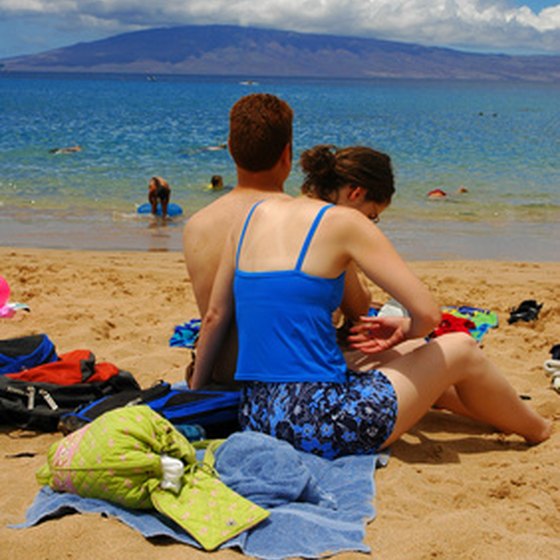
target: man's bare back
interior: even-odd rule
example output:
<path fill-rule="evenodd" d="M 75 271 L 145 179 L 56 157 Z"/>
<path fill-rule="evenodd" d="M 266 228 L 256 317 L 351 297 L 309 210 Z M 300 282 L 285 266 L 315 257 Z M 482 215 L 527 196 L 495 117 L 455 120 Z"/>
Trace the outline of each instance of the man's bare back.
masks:
<path fill-rule="evenodd" d="M 184 227 L 183 243 L 186 265 L 201 317 L 206 313 L 213 284 L 227 236 L 232 228 L 241 224 L 252 205 L 260 200 L 279 192 L 278 190 L 267 190 L 238 186 L 195 214 Z M 231 384 L 235 369 L 237 353 L 237 338 L 233 324 L 213 376 L 214 383 Z"/>

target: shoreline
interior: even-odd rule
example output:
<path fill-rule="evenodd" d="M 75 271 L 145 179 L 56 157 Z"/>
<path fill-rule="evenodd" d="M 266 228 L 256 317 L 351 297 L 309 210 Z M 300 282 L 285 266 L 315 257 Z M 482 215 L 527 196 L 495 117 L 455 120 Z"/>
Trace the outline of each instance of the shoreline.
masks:
<path fill-rule="evenodd" d="M 520 394 L 528 395 L 534 408 L 555 421 L 552 438 L 539 446 L 529 447 L 517 436 L 507 436 L 470 421 L 444 412 L 430 412 L 418 425 L 392 446 L 389 464 L 376 472 L 376 519 L 366 527 L 365 540 L 377 560 L 416 560 L 423 558 L 557 559 L 560 500 L 558 493 L 558 465 L 560 461 L 560 395 L 552 390 L 542 365 L 552 345 L 560 342 L 558 287 L 560 262 L 502 262 L 495 260 L 413 260 L 409 265 L 432 290 L 441 305 L 468 305 L 495 310 L 500 324 L 483 338 L 484 351 L 500 366 Z M 188 350 L 168 346 L 174 326 L 197 316 L 195 301 L 181 252 L 71 250 L 0 247 L 1 274 L 8 280 L 12 291 L 10 300 L 29 304 L 30 313 L 20 311 L 11 319 L 0 319 L 2 338 L 46 332 L 61 353 L 81 348 L 90 349 L 100 361 L 109 361 L 132 373 L 143 388 L 161 379 L 174 383 L 182 380 L 190 355 Z M 180 544 L 148 540 L 116 520 L 94 515 L 69 515 L 20 531 L 7 526 L 21 522 L 38 489 L 34 473 L 44 462 L 48 448 L 61 434 L 36 434 L 0 426 L 0 482 L 5 489 L 0 510 L 0 539 L 7 558 L 63 558 L 104 559 L 125 555 L 141 560 L 206 559 L 208 554 Z M 538 319 L 531 323 L 507 324 L 508 311 L 525 299 L 535 299 L 544 304 Z M 216 560 L 244 559 L 238 552 L 228 549 L 211 553 Z M 346 553 L 333 556 L 338 560 L 354 560 L 358 554 Z M 383 292 L 372 290 L 372 298 L 385 301 Z"/>
<path fill-rule="evenodd" d="M 512 221 L 498 222 L 472 221 L 449 218 L 445 219 L 407 219 L 400 214 L 388 214 L 379 226 L 406 260 L 486 260 L 540 262 L 554 262 L 559 261 L 557 240 L 560 236 L 560 222 L 518 222 Z M 0 245 L 27 248 L 33 247 L 45 249 L 76 250 L 163 252 L 181 252 L 183 229 L 189 215 L 179 216 L 165 223 L 148 216 L 139 216 L 135 214 L 111 213 L 98 220 L 96 216 L 71 217 L 62 215 L 55 220 L 51 216 L 37 215 L 32 218 L 16 218 L 0 214 Z"/>

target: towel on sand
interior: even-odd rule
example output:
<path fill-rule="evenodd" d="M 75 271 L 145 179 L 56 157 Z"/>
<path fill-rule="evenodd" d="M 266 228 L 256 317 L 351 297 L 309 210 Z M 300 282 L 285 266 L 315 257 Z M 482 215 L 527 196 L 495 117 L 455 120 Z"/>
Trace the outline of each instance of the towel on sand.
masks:
<path fill-rule="evenodd" d="M 469 330 L 470 334 L 476 341 L 480 343 L 482 339 L 489 329 L 498 327 L 498 315 L 491 310 L 463 305 L 464 306 L 446 306 L 442 307 L 442 311 L 450 314 L 456 317 L 466 319 L 470 321 L 474 324 Z"/>
<path fill-rule="evenodd" d="M 363 543 L 366 523 L 374 518 L 375 512 L 372 502 L 375 495 L 374 478 L 375 466 L 386 464 L 387 455 L 349 456 L 331 461 L 295 450 L 289 445 L 263 434 L 244 432 L 231 435 L 216 453 L 216 468 L 227 485 L 249 499 L 268 507 L 271 516 L 258 526 L 237 536 L 223 544 L 220 548 L 238 547 L 249 556 L 272 560 L 297 556 L 309 558 L 346 551 L 370 552 L 370 548 Z M 82 498 L 73 494 L 57 493 L 45 486 L 40 491 L 26 514 L 26 521 L 15 528 L 26 528 L 53 517 L 73 512 L 103 514 L 116 517 L 148 538 L 166 536 L 179 542 L 199 546 L 186 532 L 169 520 L 154 512 L 127 509 L 102 500 Z"/>
<path fill-rule="evenodd" d="M 201 325 L 201 319 L 194 319 L 176 326 L 174 329 L 174 333 L 169 341 L 170 347 L 182 347 L 194 349 L 199 336 Z"/>

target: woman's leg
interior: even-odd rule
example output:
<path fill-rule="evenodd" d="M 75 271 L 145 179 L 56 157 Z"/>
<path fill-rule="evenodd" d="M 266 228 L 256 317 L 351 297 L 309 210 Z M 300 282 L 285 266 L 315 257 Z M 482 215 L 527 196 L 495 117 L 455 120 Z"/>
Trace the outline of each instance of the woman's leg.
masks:
<path fill-rule="evenodd" d="M 387 351 L 371 355 L 365 354 L 359 350 L 345 350 L 344 355 L 348 368 L 355 371 L 370 371 L 373 369 L 383 369 L 384 366 L 402 356 L 427 344 L 426 339 L 418 338 L 420 339 L 409 340 L 402 343 Z M 450 387 L 442 393 L 434 404 L 434 408 L 444 409 L 463 416 L 471 417 L 469 412 L 462 403 L 454 387 Z"/>
<path fill-rule="evenodd" d="M 513 432 L 523 436 L 529 443 L 537 443 L 549 438 L 553 425 L 534 411 L 519 397 L 512 386 L 496 367 L 486 357 L 473 338 L 464 333 L 452 333 L 439 337 L 420 347 L 388 363 L 380 368 L 391 381 L 397 394 L 399 409 L 394 431 L 383 446 L 389 445 L 415 424 L 446 391 L 453 386 L 468 416 L 482 422 L 490 424 L 507 433 Z"/>
<path fill-rule="evenodd" d="M 449 411 L 459 415 L 475 419 L 472 416 L 470 412 L 465 406 L 461 400 L 454 386 L 452 386 L 443 392 L 432 407 L 435 409 L 441 409 Z"/>

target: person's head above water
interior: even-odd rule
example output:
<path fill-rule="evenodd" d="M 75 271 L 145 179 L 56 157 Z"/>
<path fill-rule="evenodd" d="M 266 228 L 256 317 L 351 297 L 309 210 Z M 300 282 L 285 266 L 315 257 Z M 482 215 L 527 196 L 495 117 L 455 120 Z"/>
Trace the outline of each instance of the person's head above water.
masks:
<path fill-rule="evenodd" d="M 293 112 L 287 103 L 272 94 L 258 93 L 246 96 L 238 100 L 233 106 L 230 112 L 230 127 L 228 144 L 231 156 L 238 167 L 251 172 L 257 172 L 269 170 L 277 163 L 287 145 L 291 146 L 292 138 L 292 130 Z"/>
<path fill-rule="evenodd" d="M 356 206 L 371 202 L 372 208 L 368 213 L 373 220 L 377 221 L 379 213 L 385 209 L 390 203 L 395 190 L 394 179 L 390 157 L 385 154 L 364 146 L 354 146 L 339 149 L 331 145 L 318 145 L 303 152 L 300 157 L 300 165 L 304 174 L 304 181 L 302 187 L 302 193 L 327 201 L 348 206 Z"/>
<path fill-rule="evenodd" d="M 220 190 L 224 187 L 222 175 L 213 175 L 210 181 L 210 185 L 211 189 L 216 190 Z"/>

